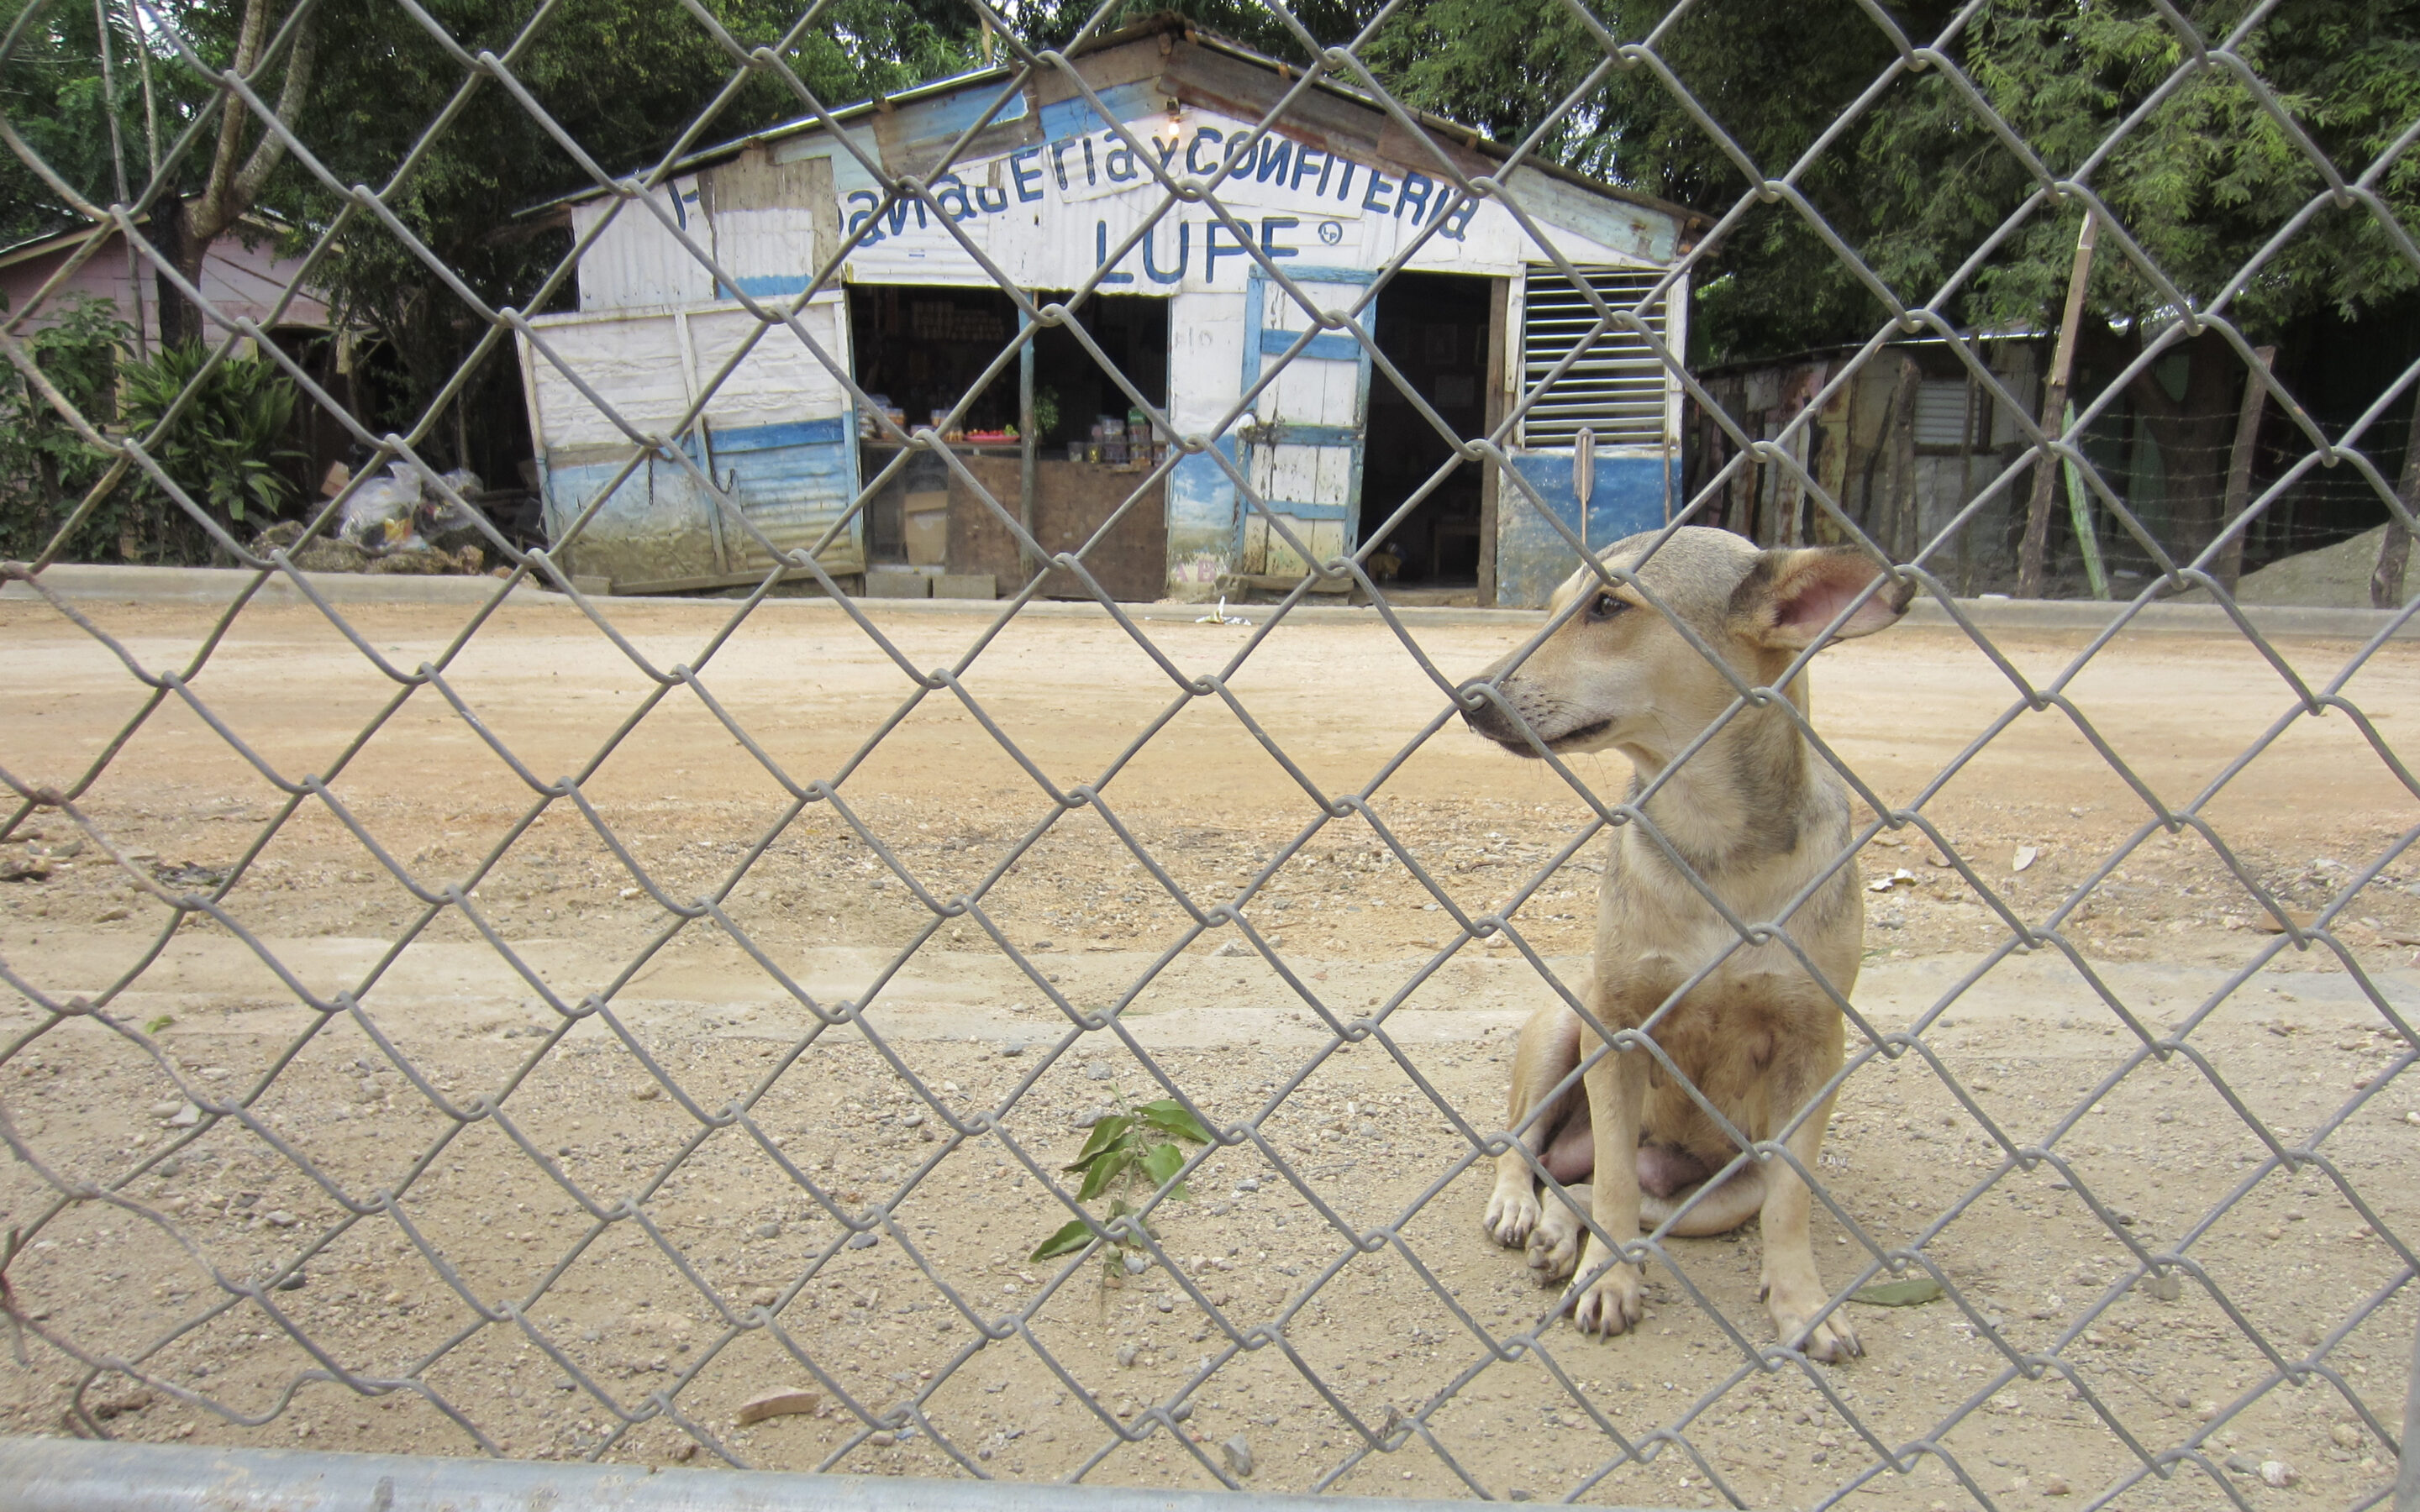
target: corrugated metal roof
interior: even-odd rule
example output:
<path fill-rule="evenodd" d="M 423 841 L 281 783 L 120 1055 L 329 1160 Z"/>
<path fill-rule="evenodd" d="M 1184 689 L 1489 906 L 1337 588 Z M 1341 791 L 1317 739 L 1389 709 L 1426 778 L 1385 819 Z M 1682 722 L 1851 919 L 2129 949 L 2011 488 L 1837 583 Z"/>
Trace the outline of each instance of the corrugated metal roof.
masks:
<path fill-rule="evenodd" d="M 1156 34 L 1180 33 L 1192 42 L 1290 79 L 1298 68 L 1203 30 L 1181 17 L 1164 14 L 1106 34 L 1070 52 L 1069 56 L 1079 57 Z M 944 95 L 987 82 L 1007 82 L 1017 65 L 1004 63 L 939 79 L 906 91 L 854 103 L 828 112 L 831 120 L 846 123 L 883 109 Z M 1704 214 L 1640 192 L 1606 183 L 1535 157 L 1522 164 L 1592 193 L 1663 212 L 1686 226 L 1712 224 Z M 697 150 L 673 163 L 664 176 L 686 173 L 730 159 L 753 146 L 826 130 L 821 118 L 800 117 Z M 1426 112 L 1406 110 L 1414 121 L 1456 140 L 1456 145 L 1502 161 L 1510 149 L 1469 125 Z M 537 216 L 608 193 L 600 187 L 563 194 L 518 212 L 520 217 Z M 1373 96 L 1324 76 L 1314 87 L 1377 112 L 1383 109 Z"/>

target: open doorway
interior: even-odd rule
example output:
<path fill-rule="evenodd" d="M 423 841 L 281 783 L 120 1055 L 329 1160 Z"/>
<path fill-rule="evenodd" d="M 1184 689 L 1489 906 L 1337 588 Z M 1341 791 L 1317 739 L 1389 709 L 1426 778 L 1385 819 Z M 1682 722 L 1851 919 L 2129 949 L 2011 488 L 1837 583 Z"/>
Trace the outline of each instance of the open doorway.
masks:
<path fill-rule="evenodd" d="M 1067 457 L 1065 447 L 1091 441 L 1094 423 L 1137 421 L 1132 401 L 1085 348 L 1072 330 L 1063 326 L 1044 329 L 1035 341 L 1035 384 L 1038 441 L 1049 455 Z M 1147 296 L 1095 295 L 1074 312 L 1090 336 L 1147 401 L 1164 411 L 1168 401 L 1169 300 Z M 1037 301 L 1065 300 L 1064 294 L 1040 294 Z"/>
<path fill-rule="evenodd" d="M 981 388 L 945 439 L 959 466 L 921 449 L 907 455 L 869 420 L 860 424 L 861 477 L 871 480 L 895 464 L 898 470 L 867 501 L 865 527 L 869 570 L 981 581 L 1013 592 L 1036 566 L 1001 516 L 1003 508 L 1018 517 L 1046 554 L 1085 547 L 1164 455 L 1147 420 L 1070 330 L 1058 326 L 1040 331 L 1033 344 L 1032 496 L 1025 498 L 1019 363 L 1013 357 Z M 1015 339 L 1019 320 L 1014 301 L 995 288 L 858 285 L 849 289 L 855 374 L 862 388 L 910 429 L 935 423 L 969 393 Z M 1168 301 L 1163 298 L 1095 295 L 1076 309 L 1088 335 L 1151 405 L 1164 409 L 1168 399 Z M 1093 543 L 1086 562 L 1097 581 L 1121 599 L 1159 597 L 1167 571 L 1165 501 L 1156 484 L 1106 540 Z M 1043 596 L 1089 596 L 1091 591 L 1070 572 L 1053 568 Z M 1066 294 L 1037 290 L 1035 302 L 1065 301 Z M 887 591 L 914 591 L 892 579 Z"/>
<path fill-rule="evenodd" d="M 1457 435 L 1467 438 L 1484 434 L 1491 280 L 1467 274 L 1398 273 L 1378 296 L 1376 337 L 1380 350 Z M 1481 468 L 1466 463 L 1438 486 L 1385 539 L 1370 559 L 1373 577 L 1402 590 L 1476 594 L 1480 584 L 1481 528 Z M 1387 521 L 1452 455 L 1452 446 L 1382 373 L 1373 373 L 1357 538 L 1366 545 L 1386 529 Z"/>

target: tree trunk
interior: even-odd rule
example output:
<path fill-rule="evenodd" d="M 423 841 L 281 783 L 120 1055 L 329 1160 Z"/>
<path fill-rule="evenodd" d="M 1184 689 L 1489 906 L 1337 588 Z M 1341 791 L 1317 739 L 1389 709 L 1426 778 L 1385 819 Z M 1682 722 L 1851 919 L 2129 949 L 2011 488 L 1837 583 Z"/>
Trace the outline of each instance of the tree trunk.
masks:
<path fill-rule="evenodd" d="M 2098 226 L 2098 213 L 2088 208 L 2081 225 L 2050 367 L 2038 410 L 2039 423 L 2045 435 L 2056 435 L 2062 427 L 2077 347 L 2087 336 L 2087 327 L 2101 324 L 2084 318 Z M 2045 447 L 2036 458 L 2021 545 L 2016 594 L 2020 598 L 2037 598 L 2044 594 L 2052 493 L 2062 469 L 2060 459 Z"/>
<path fill-rule="evenodd" d="M 2248 505 L 2257 439 L 2268 393 L 2260 375 L 2273 365 L 2276 349 L 2273 345 L 2255 348 L 2257 370 L 2247 370 L 2226 486 L 2223 518 L 2226 527 L 2233 528 Z M 2241 577 L 2245 531 L 2235 530 L 2220 551 L 2213 575 L 2232 593 Z"/>
<path fill-rule="evenodd" d="M 2390 516 L 2381 543 L 2379 561 L 2370 582 L 2370 596 L 2374 609 L 2400 609 L 2404 599 L 2404 579 L 2412 545 L 2412 532 Z M 2415 393 L 2414 406 L 2397 494 L 2408 513 L 2420 509 L 2420 393 Z"/>
<path fill-rule="evenodd" d="M 2134 379 L 2129 391 L 2160 453 L 2164 476 L 2172 553 L 2181 560 L 2198 556 L 2216 537 L 2224 522 L 2224 503 L 2232 434 L 2241 415 L 2236 376 L 2241 365 L 2223 337 L 2212 332 L 2181 344 L 2187 362 L 2182 395 L 2172 396 L 2150 370 Z"/>
<path fill-rule="evenodd" d="M 209 178 L 201 193 L 165 204 L 153 230 L 163 253 L 189 286 L 197 290 L 211 243 L 249 211 L 285 154 L 285 144 L 275 131 L 264 129 L 247 158 L 241 149 L 251 111 L 239 96 L 225 92 Z M 315 0 L 296 0 L 306 10 L 295 29 L 274 113 L 278 120 L 290 128 L 308 89 L 316 54 L 316 15 L 308 12 Z M 201 311 L 168 279 L 160 280 L 162 336 L 165 343 L 204 339 L 208 331 Z M 232 69 L 248 77 L 255 75 L 269 31 L 270 0 L 246 0 Z"/>
<path fill-rule="evenodd" d="M 170 198 L 150 223 L 151 239 L 163 260 L 197 288 L 201 260 L 207 254 L 207 245 L 197 253 L 189 251 L 190 239 L 182 202 Z M 203 339 L 206 325 L 197 307 L 184 297 L 163 269 L 154 273 L 161 343 L 165 347 Z"/>

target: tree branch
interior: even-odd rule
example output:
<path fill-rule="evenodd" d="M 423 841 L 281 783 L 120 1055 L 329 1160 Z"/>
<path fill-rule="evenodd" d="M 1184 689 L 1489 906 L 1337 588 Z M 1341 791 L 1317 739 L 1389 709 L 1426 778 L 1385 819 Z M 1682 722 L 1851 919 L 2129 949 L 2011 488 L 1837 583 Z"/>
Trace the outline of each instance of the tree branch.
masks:
<path fill-rule="evenodd" d="M 204 243 L 220 233 L 234 217 L 225 211 L 242 136 L 244 104 L 240 96 L 228 88 L 222 106 L 222 116 L 210 171 L 203 193 L 184 206 L 190 239 Z M 256 66 L 267 27 L 269 0 L 247 0 L 232 67 L 236 74 L 248 76 Z"/>
<path fill-rule="evenodd" d="M 307 92 L 316 56 L 316 12 L 303 15 L 289 52 L 286 74 L 274 113 L 277 122 L 290 129 Z M 269 177 L 285 155 L 286 144 L 279 132 L 266 130 L 234 183 L 234 215 L 240 215 L 256 202 Z M 307 7 L 312 0 L 302 0 Z"/>

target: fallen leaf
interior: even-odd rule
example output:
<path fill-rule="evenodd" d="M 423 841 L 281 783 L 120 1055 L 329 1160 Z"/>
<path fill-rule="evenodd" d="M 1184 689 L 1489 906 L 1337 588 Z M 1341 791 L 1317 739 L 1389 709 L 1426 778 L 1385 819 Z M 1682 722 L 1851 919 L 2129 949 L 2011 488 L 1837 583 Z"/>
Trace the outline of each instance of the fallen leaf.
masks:
<path fill-rule="evenodd" d="M 1904 868 L 1896 869 L 1889 876 L 1868 883 L 1869 890 L 1877 893 L 1889 891 L 1898 883 L 1915 881 L 1915 873 Z"/>
<path fill-rule="evenodd" d="M 1851 1301 L 1880 1306 L 1914 1306 L 1935 1300 L 1943 1295 L 1943 1289 L 1938 1282 L 1929 1277 L 1919 1277 L 1869 1286 L 1851 1294 Z"/>
<path fill-rule="evenodd" d="M 737 1420 L 739 1425 L 746 1426 L 772 1417 L 785 1415 L 813 1415 L 823 1405 L 820 1393 L 809 1390 L 792 1390 L 762 1396 L 744 1404 L 737 1410 Z"/>
<path fill-rule="evenodd" d="M 2030 845 L 2017 847 L 2014 853 L 2011 868 L 2012 872 L 2024 872 L 2039 858 L 2040 852 L 2039 848 Z"/>

